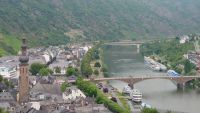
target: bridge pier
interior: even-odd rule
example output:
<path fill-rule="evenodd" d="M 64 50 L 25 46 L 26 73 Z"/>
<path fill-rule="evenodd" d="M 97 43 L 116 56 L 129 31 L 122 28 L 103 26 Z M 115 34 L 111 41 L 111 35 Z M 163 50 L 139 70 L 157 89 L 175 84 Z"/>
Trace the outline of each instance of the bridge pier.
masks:
<path fill-rule="evenodd" d="M 178 83 L 177 85 L 177 89 L 180 90 L 184 90 L 185 88 L 185 83 Z"/>
<path fill-rule="evenodd" d="M 140 44 L 137 44 L 137 53 L 140 53 Z"/>

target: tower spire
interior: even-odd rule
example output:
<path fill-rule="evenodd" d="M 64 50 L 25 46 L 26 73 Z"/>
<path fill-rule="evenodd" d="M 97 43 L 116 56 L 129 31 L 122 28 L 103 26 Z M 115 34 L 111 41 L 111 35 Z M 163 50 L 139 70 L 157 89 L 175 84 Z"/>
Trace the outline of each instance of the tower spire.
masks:
<path fill-rule="evenodd" d="M 21 51 L 22 53 L 20 57 L 19 56 L 19 60 L 21 64 L 28 63 L 29 59 L 29 57 L 27 55 L 27 49 L 26 40 L 27 39 L 23 38 L 22 41 Z"/>
<path fill-rule="evenodd" d="M 28 99 L 29 85 L 28 72 L 29 68 L 28 70 L 28 64 L 29 58 L 27 52 L 26 38 L 25 40 L 23 37 L 22 41 L 21 50 L 21 54 L 19 58 L 20 64 L 19 66 L 20 68 L 19 84 L 19 95 L 18 99 L 17 99 L 19 103 L 22 103 L 27 101 Z"/>

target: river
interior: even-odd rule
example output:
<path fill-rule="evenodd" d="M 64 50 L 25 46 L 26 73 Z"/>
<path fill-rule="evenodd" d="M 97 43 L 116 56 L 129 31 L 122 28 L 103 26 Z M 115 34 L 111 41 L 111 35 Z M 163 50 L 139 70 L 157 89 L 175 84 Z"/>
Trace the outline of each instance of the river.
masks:
<path fill-rule="evenodd" d="M 144 102 L 158 109 L 170 110 L 175 111 L 182 111 L 192 113 L 200 113 L 200 91 L 198 90 L 192 90 L 178 91 L 176 85 L 172 82 L 170 80 L 158 79 L 147 80 L 143 81 L 142 81 L 134 85 L 135 88 L 140 90 L 142 92 L 143 96 L 143 102 Z M 144 65 L 144 59 L 141 55 L 136 52 L 136 47 L 132 46 L 105 46 L 104 49 L 104 61 L 108 67 L 110 75 L 111 76 L 128 76 L 132 75 L 136 76 L 151 75 L 156 75 L 160 74 L 160 73 L 152 71 Z M 109 81 L 112 86 L 117 88 L 121 90 L 127 84 L 120 81 Z"/>

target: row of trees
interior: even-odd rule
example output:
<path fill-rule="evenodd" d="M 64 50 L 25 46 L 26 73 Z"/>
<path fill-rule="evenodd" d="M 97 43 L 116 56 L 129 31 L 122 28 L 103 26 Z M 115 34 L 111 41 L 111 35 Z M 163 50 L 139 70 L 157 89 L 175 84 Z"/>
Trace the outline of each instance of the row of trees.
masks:
<path fill-rule="evenodd" d="M 80 90 L 82 90 L 87 96 L 94 97 L 96 98 L 96 102 L 99 104 L 104 104 L 107 108 L 108 106 L 108 109 L 115 113 L 129 113 L 129 111 L 119 106 L 118 104 L 107 98 L 102 91 L 98 89 L 94 83 L 86 81 L 82 81 L 84 80 L 82 78 L 78 78 L 76 82 L 76 84 Z"/>
<path fill-rule="evenodd" d="M 83 58 L 81 64 L 81 71 L 82 75 L 87 76 L 85 77 L 90 77 L 88 76 L 92 75 L 93 71 L 91 65 L 90 64 L 92 60 L 96 59 L 96 60 L 100 58 L 99 55 L 99 50 L 98 52 L 99 44 L 97 44 L 97 45 L 93 47 L 93 48 L 88 50 L 88 51 Z M 96 63 L 95 66 L 99 67 L 100 65 L 100 63 Z M 97 70 L 96 69 L 95 74 L 97 74 L 100 72 L 96 72 L 99 70 Z"/>
<path fill-rule="evenodd" d="M 32 75 L 38 75 L 38 74 L 42 76 L 46 76 L 51 75 L 53 74 L 53 70 L 48 68 L 46 65 L 38 63 L 33 63 L 30 68 L 30 73 L 31 71 Z M 67 75 L 68 76 L 75 75 L 75 76 L 79 75 L 79 73 L 78 69 L 71 66 L 70 66 L 66 69 Z M 60 67 L 56 67 L 55 69 L 55 73 L 61 73 L 61 68 Z"/>
<path fill-rule="evenodd" d="M 81 71 L 82 75 L 86 76 L 87 78 L 88 76 L 89 78 L 90 74 L 91 76 L 93 71 L 91 66 L 90 63 L 92 60 L 92 52 L 95 50 L 91 49 L 85 54 L 85 55 L 82 60 L 81 63 Z"/>

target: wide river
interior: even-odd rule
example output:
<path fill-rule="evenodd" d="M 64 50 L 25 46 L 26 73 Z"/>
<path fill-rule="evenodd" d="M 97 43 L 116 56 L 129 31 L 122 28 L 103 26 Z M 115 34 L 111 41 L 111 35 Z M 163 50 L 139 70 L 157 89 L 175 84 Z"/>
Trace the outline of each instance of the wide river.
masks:
<path fill-rule="evenodd" d="M 177 111 L 182 111 L 192 113 L 200 113 L 200 92 L 199 90 L 195 90 L 177 91 L 177 88 L 175 84 L 169 80 L 159 79 L 151 79 L 153 80 L 148 80 L 142 81 L 134 85 L 135 88 L 140 90 L 142 92 L 143 96 L 143 102 L 144 102 L 158 109 L 170 110 Z M 155 72 L 154 72 L 148 68 L 144 65 L 144 59 L 141 54 L 136 53 L 136 47 L 132 46 L 105 46 L 104 49 L 104 61 L 107 65 L 109 70 L 110 76 L 130 76 L 135 75 L 139 76 L 150 75 L 157 75 L 161 73 Z M 120 81 L 110 81 L 110 84 L 119 89 L 122 90 L 125 85 L 127 85 L 127 84 Z"/>

